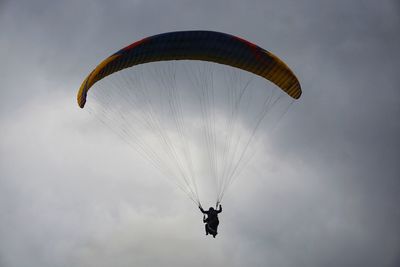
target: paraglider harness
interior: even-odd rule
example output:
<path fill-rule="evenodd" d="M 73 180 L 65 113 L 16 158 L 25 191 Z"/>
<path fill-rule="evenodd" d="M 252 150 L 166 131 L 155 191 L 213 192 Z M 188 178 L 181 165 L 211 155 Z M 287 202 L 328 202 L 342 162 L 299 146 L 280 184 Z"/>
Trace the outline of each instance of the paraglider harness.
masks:
<path fill-rule="evenodd" d="M 219 224 L 218 213 L 222 212 L 222 207 L 218 202 L 216 205 L 216 209 L 217 208 L 219 204 L 219 210 L 211 208 L 207 211 L 204 211 L 200 204 L 199 207 L 200 211 L 204 214 L 203 218 L 203 222 L 207 224 L 205 225 L 206 235 L 211 234 L 215 239 L 215 237 L 217 234 L 217 229 Z M 207 218 L 206 216 L 207 213 Z"/>

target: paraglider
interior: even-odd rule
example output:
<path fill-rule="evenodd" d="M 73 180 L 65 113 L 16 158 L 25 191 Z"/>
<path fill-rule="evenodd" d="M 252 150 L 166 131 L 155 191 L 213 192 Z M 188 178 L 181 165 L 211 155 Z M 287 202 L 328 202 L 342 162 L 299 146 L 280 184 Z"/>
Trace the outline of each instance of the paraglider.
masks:
<path fill-rule="evenodd" d="M 205 211 L 200 205 L 199 207 L 200 211 L 204 214 L 203 219 L 204 224 L 205 222 L 205 229 L 206 235 L 211 234 L 215 239 L 215 236 L 219 233 L 217 232 L 218 228 L 219 222 L 218 214 L 222 212 L 222 207 L 220 204 L 218 210 L 216 210 L 212 207 L 210 207 L 208 211 Z M 207 218 L 206 216 L 207 214 Z"/>
<path fill-rule="evenodd" d="M 214 184 L 216 203 L 221 203 L 224 194 L 243 170 L 254 154 L 251 146 L 257 138 L 262 123 L 275 107 L 284 99 L 289 99 L 289 105 L 295 99 L 299 99 L 302 93 L 299 81 L 287 65 L 275 55 L 244 39 L 224 33 L 209 31 L 181 31 L 159 34 L 145 38 L 123 48 L 102 61 L 86 78 L 81 84 L 77 97 L 78 105 L 84 109 L 89 98 L 94 101 L 86 108 L 102 123 L 120 136 L 122 140 L 134 148 L 167 178 L 185 193 L 200 209 L 205 215 L 206 233 L 216 236 L 219 221 L 217 215 L 223 209 L 203 211 L 200 199 L 210 199 L 201 197 L 201 187 Z M 278 86 L 266 86 L 265 80 L 269 81 Z M 210 178 L 213 182 L 205 182 L 206 178 Z M 214 190 L 207 189 L 205 195 Z M 93 96 L 88 98 L 89 89 Z"/>
<path fill-rule="evenodd" d="M 161 34 L 145 38 L 134 43 L 120 50 L 103 61 L 89 74 L 80 87 L 78 94 L 78 104 L 82 109 L 85 105 L 88 90 L 98 81 L 111 74 L 126 68 L 141 64 L 150 62 L 174 60 L 195 60 L 210 61 L 231 66 L 242 69 L 263 77 L 268 80 L 274 83 L 289 95 L 295 99 L 301 98 L 301 89 L 300 84 L 296 77 L 283 61 L 271 53 L 244 39 L 224 33 L 209 31 L 183 31 L 181 32 L 173 32 Z"/>

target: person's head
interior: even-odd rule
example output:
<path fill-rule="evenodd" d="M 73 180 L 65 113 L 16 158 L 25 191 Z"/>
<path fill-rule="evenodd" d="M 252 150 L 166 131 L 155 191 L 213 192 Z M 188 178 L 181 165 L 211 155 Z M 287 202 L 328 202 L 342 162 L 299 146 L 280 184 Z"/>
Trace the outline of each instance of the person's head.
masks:
<path fill-rule="evenodd" d="M 213 211 L 215 209 L 212 207 L 210 207 L 209 210 Z"/>

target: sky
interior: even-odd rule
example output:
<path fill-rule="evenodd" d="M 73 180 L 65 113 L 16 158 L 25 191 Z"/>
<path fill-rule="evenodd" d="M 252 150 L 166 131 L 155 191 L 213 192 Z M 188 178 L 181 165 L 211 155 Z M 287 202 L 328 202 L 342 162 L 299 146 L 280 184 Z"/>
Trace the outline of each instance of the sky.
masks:
<path fill-rule="evenodd" d="M 16 1 L 0 0 L 0 81 L 0 267 L 33 266 L 283 266 L 381 266 L 394 267 L 400 265 L 400 140 L 400 75 L 400 3 L 396 0 L 319 1 L 315 0 L 247 1 L 191 1 L 187 0 L 155 1 L 76 1 Z M 120 140 L 100 126 L 91 122 L 91 117 L 77 106 L 76 94 L 82 80 L 100 61 L 122 47 L 144 37 L 163 32 L 200 29 L 219 31 L 241 36 L 278 55 L 294 70 L 302 85 L 303 95 L 290 109 L 271 134 L 270 140 L 250 164 L 225 197 L 220 220 L 219 235 L 214 239 L 205 236 L 201 213 L 180 191 L 167 182 L 138 155 L 127 149 Z"/>

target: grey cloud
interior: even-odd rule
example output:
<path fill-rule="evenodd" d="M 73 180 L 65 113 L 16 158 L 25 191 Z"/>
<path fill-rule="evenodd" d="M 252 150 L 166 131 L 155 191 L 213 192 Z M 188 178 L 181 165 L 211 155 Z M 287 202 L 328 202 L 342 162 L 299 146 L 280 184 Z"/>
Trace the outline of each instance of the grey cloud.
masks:
<path fill-rule="evenodd" d="M 399 46 L 400 7 L 398 1 L 283 1 L 46 1 L 0 1 L 0 55 L 2 59 L 0 95 L 0 265 L 5 267 L 22 266 L 160 266 L 211 265 L 216 266 L 398 266 L 400 259 L 399 161 L 400 135 Z M 280 56 L 292 67 L 302 83 L 304 94 L 292 107 L 271 134 L 269 141 L 228 193 L 221 216 L 220 234 L 216 240 L 204 239 L 200 214 L 185 197 L 121 143 L 98 125 L 88 123 L 88 116 L 75 105 L 75 93 L 82 79 L 101 59 L 133 41 L 156 33 L 184 29 L 207 29 L 227 32 L 247 38 Z"/>

